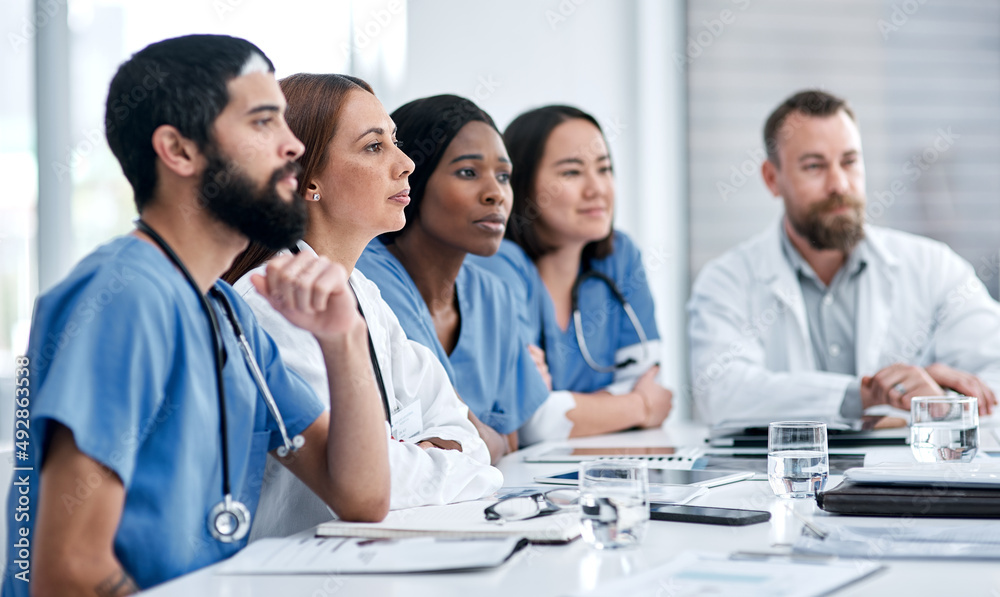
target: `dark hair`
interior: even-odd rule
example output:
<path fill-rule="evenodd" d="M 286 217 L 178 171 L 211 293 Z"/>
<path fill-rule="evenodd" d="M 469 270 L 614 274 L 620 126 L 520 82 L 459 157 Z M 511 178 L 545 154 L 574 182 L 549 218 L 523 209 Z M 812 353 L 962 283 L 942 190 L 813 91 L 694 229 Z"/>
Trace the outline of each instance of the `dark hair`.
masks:
<path fill-rule="evenodd" d="M 351 90 L 362 90 L 374 95 L 371 85 L 361 79 L 351 76 L 335 74 L 305 74 L 301 73 L 287 77 L 279 82 L 287 102 L 286 119 L 291 131 L 306 147 L 298 162 L 303 169 L 299 175 L 299 192 L 304 198 L 307 194 L 308 182 L 321 174 L 329 158 L 329 145 L 336 131 L 340 113 L 347 95 Z M 274 256 L 276 252 L 258 243 L 251 243 L 234 261 L 222 278 L 232 285 L 241 277 Z"/>
<path fill-rule="evenodd" d="M 402 229 L 381 234 L 380 239 L 387 244 L 391 244 L 393 240 L 404 233 L 418 219 L 420 206 L 429 179 L 433 173 L 450 143 L 463 127 L 470 122 L 484 122 L 500 134 L 492 118 L 472 101 L 458 96 L 445 94 L 414 100 L 397 109 L 390 115 L 397 127 L 397 137 L 402 149 L 415 164 L 414 172 L 409 176 L 410 202 L 404 209 L 405 223 Z"/>
<path fill-rule="evenodd" d="M 171 125 L 203 150 L 212 140 L 213 123 L 229 102 L 227 83 L 241 74 L 254 58 L 262 60 L 270 72 L 274 71 L 273 65 L 258 47 L 243 39 L 220 35 L 191 35 L 166 40 L 152 44 L 138 52 L 120 66 L 110 85 L 106 106 L 105 123 L 107 140 L 134 192 L 135 205 L 140 213 L 152 198 L 156 185 L 156 155 L 151 141 L 154 131 L 161 125 Z"/>
<path fill-rule="evenodd" d="M 824 117 L 833 115 L 840 111 L 844 111 L 852 121 L 856 121 L 854 114 L 846 100 L 820 90 L 805 90 L 797 93 L 787 99 L 776 108 L 767 119 L 764 129 L 764 141 L 768 159 L 776 166 L 780 166 L 778 152 L 778 134 L 789 115 L 796 113 L 810 117 Z"/>
<path fill-rule="evenodd" d="M 525 112 L 513 120 L 504 131 L 504 139 L 512 164 L 511 184 L 514 196 L 510 219 L 504 236 L 519 245 L 533 261 L 552 251 L 554 247 L 544 244 L 539 237 L 536 226 L 540 212 L 539 198 L 535 196 L 538 170 L 550 135 L 557 126 L 569 120 L 582 119 L 594 125 L 603 137 L 603 130 L 593 116 L 574 107 L 562 105 L 550 105 Z M 613 251 L 614 229 L 605 238 L 587 244 L 583 251 L 583 261 L 608 257 Z"/>

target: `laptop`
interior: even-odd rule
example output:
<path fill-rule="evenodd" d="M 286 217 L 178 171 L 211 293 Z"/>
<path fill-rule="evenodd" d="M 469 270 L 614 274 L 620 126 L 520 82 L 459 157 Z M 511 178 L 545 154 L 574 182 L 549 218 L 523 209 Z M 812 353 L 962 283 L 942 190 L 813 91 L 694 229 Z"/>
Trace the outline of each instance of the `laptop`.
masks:
<path fill-rule="evenodd" d="M 590 447 L 556 446 L 536 454 L 524 456 L 524 462 L 535 463 L 575 463 L 594 460 L 613 459 L 643 460 L 672 468 L 689 469 L 694 466 L 698 458 L 703 455 L 703 450 L 696 448 L 684 448 L 669 446 L 645 446 Z"/>
<path fill-rule="evenodd" d="M 648 478 L 651 489 L 655 486 L 670 486 L 687 485 L 708 488 L 753 478 L 754 473 L 750 471 L 688 470 L 650 466 L 648 470 Z M 535 482 L 545 484 L 577 486 L 579 470 L 573 470 L 534 478 Z"/>

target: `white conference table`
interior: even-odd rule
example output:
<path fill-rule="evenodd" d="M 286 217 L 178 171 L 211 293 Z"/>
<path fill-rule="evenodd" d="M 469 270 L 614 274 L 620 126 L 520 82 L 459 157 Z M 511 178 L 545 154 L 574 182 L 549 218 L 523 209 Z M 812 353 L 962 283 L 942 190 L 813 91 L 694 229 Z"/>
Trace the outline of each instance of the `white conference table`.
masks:
<path fill-rule="evenodd" d="M 269 575 L 235 576 L 215 574 L 216 565 L 190 574 L 142 593 L 154 597 L 303 595 L 309 597 L 337 597 L 494 596 L 514 597 L 567 595 L 597 587 L 600 583 L 661 565 L 687 549 L 720 553 L 780 551 L 773 543 L 787 542 L 801 526 L 773 494 L 766 480 L 748 480 L 711 489 L 690 503 L 700 505 L 772 511 L 771 522 L 741 527 L 650 521 L 643 544 L 633 550 L 601 552 L 578 540 L 563 546 L 528 546 L 498 568 L 483 571 L 394 575 Z M 1000 597 L 1000 563 L 985 561 L 920 561 L 886 560 L 884 570 L 836 592 L 837 596 L 948 595 Z M 588 446 L 701 445 L 705 428 L 682 424 L 669 424 L 661 430 L 638 431 L 569 441 L 573 445 Z M 817 509 L 813 503 L 798 503 L 797 509 L 823 525 L 884 526 L 898 525 L 943 526 L 978 523 L 974 520 L 932 519 L 907 519 L 831 516 Z M 530 464 L 523 462 L 524 454 L 541 448 L 537 446 L 507 456 L 500 464 L 508 487 L 530 485 L 534 476 L 574 468 L 565 464 Z M 997 450 L 998 443 L 990 429 L 983 429 L 981 449 Z M 897 460 L 910 448 L 878 448 L 889 459 Z M 649 593 L 658 597 L 669 595 L 662 588 Z M 828 488 L 840 482 L 840 477 L 831 477 Z M 880 454 L 869 450 L 869 462 Z"/>

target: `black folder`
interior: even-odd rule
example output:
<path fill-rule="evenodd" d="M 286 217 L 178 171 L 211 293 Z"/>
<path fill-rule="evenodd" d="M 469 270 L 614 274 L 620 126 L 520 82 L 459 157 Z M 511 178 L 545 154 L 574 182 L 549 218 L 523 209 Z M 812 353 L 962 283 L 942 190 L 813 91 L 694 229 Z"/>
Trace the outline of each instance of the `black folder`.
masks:
<path fill-rule="evenodd" d="M 1000 487 L 955 487 L 945 483 L 919 485 L 864 485 L 845 480 L 831 490 L 818 493 L 816 497 L 819 507 L 827 512 L 850 515 L 962 518 L 1000 518 Z"/>

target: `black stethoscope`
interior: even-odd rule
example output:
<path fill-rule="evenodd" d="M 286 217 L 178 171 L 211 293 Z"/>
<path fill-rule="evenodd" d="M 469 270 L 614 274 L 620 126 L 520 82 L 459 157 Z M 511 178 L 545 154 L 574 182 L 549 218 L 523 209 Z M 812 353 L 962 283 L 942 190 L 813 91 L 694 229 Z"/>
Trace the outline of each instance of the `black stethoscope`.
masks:
<path fill-rule="evenodd" d="M 613 372 L 639 362 L 634 358 L 630 357 L 620 362 L 616 362 L 607 366 L 598 364 L 593 358 L 588 349 L 583 331 L 582 317 L 579 307 L 579 293 L 581 285 L 589 279 L 595 279 L 604 283 L 622 307 L 635 330 L 640 340 L 643 361 L 645 362 L 649 355 L 648 341 L 644 328 L 634 310 L 616 284 L 611 278 L 600 272 L 587 267 L 576 279 L 571 290 L 571 308 L 577 342 L 584 360 L 591 369 L 601 373 Z M 544 350 L 546 341 L 543 328 L 541 342 Z"/>
<path fill-rule="evenodd" d="M 207 519 L 208 529 L 213 538 L 223 543 L 231 543 L 239 541 L 247 535 L 251 526 L 251 514 L 245 505 L 232 497 L 229 473 L 228 440 L 223 369 L 227 356 L 218 320 L 206 294 L 202 293 L 192 275 L 166 241 L 146 223 L 139 219 L 136 223 L 136 227 L 151 238 L 181 272 L 196 293 L 211 325 L 219 406 L 222 462 L 223 499 L 210 509 Z M 255 383 L 279 429 L 284 445 L 277 448 L 277 455 L 283 458 L 302 447 L 306 441 L 301 434 L 289 439 L 286 426 L 275 401 L 269 390 L 241 326 L 229 302 L 221 291 L 214 287 L 208 292 L 223 305 Z"/>
<path fill-rule="evenodd" d="M 374 371 L 377 384 L 382 400 L 387 422 L 392 425 L 391 409 L 380 366 L 376 354 L 370 328 L 368 328 L 368 347 L 370 360 Z M 355 295 L 356 305 L 362 318 L 367 319 L 356 294 Z M 300 251 L 298 245 L 293 245 L 288 249 L 293 255 L 298 255 Z"/>

